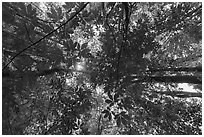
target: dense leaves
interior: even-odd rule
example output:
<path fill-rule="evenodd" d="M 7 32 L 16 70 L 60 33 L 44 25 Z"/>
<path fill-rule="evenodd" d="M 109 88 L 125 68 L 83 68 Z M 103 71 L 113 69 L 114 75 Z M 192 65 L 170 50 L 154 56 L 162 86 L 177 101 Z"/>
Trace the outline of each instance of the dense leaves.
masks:
<path fill-rule="evenodd" d="M 2 128 L 3 134 L 24 134 L 57 135 L 80 134 L 84 135 L 91 134 L 171 134 L 202 134 L 201 130 L 202 124 L 201 116 L 202 80 L 202 31 L 202 3 L 197 2 L 164 3 L 110 2 L 93 2 L 89 3 L 77 2 L 54 3 L 50 2 L 14 2 L 3 2 L 2 7 L 2 109 Z"/>

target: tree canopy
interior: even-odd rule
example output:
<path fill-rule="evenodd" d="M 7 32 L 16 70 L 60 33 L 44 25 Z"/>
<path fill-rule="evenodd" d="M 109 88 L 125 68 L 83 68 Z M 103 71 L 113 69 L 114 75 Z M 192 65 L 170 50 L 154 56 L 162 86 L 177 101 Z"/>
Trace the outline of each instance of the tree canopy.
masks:
<path fill-rule="evenodd" d="M 3 134 L 66 135 L 74 134 L 81 135 L 95 134 L 100 135 L 117 134 L 139 135 L 143 134 L 168 135 L 202 134 L 202 52 L 201 48 L 202 42 L 202 3 L 196 2 L 164 2 L 83 2 L 2 2 L 2 130 Z M 181 88 L 185 86 L 192 89 Z"/>

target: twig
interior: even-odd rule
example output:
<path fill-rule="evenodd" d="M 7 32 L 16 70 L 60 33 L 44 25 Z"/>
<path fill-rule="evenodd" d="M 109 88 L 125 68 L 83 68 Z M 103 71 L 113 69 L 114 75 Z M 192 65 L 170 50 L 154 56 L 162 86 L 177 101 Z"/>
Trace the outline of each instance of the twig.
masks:
<path fill-rule="evenodd" d="M 35 43 L 31 40 L 30 34 L 27 27 L 26 23 L 24 23 L 24 24 L 28 38 L 31 43 Z"/>

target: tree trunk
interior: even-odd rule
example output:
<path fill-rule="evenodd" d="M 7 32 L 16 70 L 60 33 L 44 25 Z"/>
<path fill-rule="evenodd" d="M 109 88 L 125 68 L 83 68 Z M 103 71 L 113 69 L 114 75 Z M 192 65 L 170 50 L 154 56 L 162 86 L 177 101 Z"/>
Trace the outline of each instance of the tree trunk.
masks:
<path fill-rule="evenodd" d="M 182 91 L 168 91 L 160 92 L 154 91 L 154 93 L 162 94 L 165 95 L 169 95 L 173 97 L 187 98 L 190 97 L 197 97 L 202 98 L 202 93 L 198 92 L 194 92 Z"/>
<path fill-rule="evenodd" d="M 202 80 L 201 80 L 194 76 L 150 76 L 149 79 L 150 77 L 151 81 L 159 82 L 174 83 L 185 83 L 198 84 L 202 84 Z"/>
<path fill-rule="evenodd" d="M 166 68 L 152 69 L 151 69 L 146 72 L 153 72 L 168 71 L 178 71 L 176 72 L 181 71 L 192 72 L 196 71 L 194 72 L 202 72 L 202 66 L 198 66 L 200 67 L 186 67 L 172 68 Z"/>
<path fill-rule="evenodd" d="M 202 80 L 195 76 L 143 76 L 145 77 L 132 76 L 133 79 L 135 79 L 131 81 L 134 82 L 154 82 L 163 83 L 161 82 L 168 83 L 185 83 L 198 84 L 202 84 Z"/>

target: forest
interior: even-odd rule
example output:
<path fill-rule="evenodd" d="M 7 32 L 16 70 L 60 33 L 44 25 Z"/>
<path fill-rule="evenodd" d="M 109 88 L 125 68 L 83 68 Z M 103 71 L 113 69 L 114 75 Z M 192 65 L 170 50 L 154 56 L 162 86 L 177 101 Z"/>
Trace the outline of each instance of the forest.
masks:
<path fill-rule="evenodd" d="M 202 135 L 202 10 L 202 2 L 197 2 L 2 2 L 2 135 L 9 135 Z"/>

